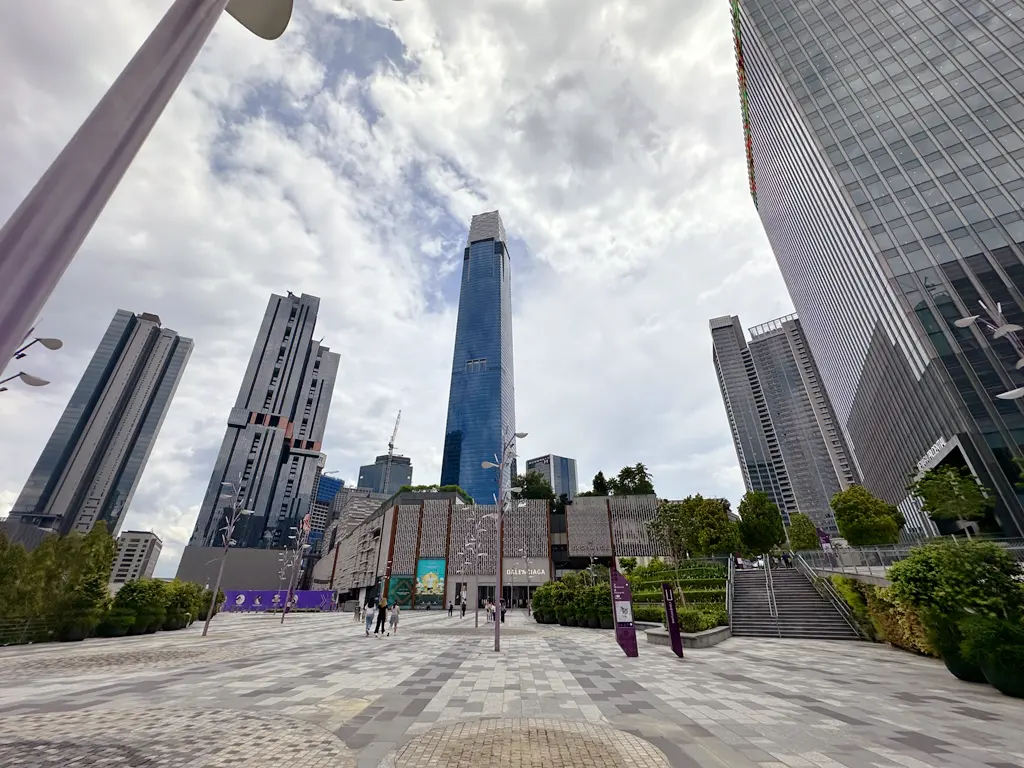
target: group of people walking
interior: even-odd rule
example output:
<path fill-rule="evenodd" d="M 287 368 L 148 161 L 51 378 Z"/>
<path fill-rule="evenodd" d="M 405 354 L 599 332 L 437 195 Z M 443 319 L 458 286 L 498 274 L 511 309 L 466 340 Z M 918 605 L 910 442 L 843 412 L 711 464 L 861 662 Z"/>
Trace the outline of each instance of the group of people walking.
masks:
<path fill-rule="evenodd" d="M 386 597 L 382 597 L 376 605 L 372 601 L 368 602 L 363 610 L 366 636 L 370 635 L 371 626 L 374 626 L 374 621 L 376 617 L 376 625 L 373 631 L 374 636 L 390 636 L 393 632 L 396 636 L 400 618 L 400 606 L 395 602 L 389 607 Z M 390 627 L 389 631 L 384 629 L 386 621 Z"/>

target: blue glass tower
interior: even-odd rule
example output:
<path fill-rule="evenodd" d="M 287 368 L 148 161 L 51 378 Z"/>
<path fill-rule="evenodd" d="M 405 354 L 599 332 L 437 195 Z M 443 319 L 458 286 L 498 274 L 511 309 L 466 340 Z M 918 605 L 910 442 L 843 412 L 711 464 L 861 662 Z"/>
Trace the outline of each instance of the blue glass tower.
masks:
<path fill-rule="evenodd" d="M 464 256 L 446 430 L 440 481 L 442 485 L 458 484 L 479 503 L 492 503 L 497 487 L 496 470 L 481 468 L 482 461 L 492 461 L 515 432 L 514 378 L 512 334 L 510 260 L 505 244 L 505 231 L 498 210 L 473 216 Z M 505 468 L 506 482 L 511 471 Z"/>

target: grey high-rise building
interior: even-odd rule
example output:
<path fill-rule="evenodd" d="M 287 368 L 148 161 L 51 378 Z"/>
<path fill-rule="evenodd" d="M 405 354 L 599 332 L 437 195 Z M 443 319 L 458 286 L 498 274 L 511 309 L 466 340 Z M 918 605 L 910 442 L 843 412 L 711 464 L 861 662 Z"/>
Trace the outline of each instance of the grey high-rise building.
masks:
<path fill-rule="evenodd" d="M 412 484 L 413 467 L 410 458 L 402 456 L 392 456 L 390 474 L 387 471 L 388 455 L 377 456 L 374 464 L 360 466 L 357 487 L 370 490 L 376 493 L 382 493 L 389 496 L 395 493 L 403 486 Z M 385 475 L 389 477 L 385 488 Z"/>
<path fill-rule="evenodd" d="M 749 437 L 740 435 L 740 425 L 747 426 L 750 419 L 735 419 L 734 404 L 741 406 L 749 389 L 757 414 L 757 424 L 769 449 L 772 467 L 784 500 L 784 517 L 798 510 L 809 516 L 820 529 L 833 534 L 837 532 L 830 506 L 831 496 L 857 482 L 856 469 L 826 393 L 797 316 L 789 315 L 750 328 L 750 343 L 745 342 L 738 317 L 717 318 L 711 321 L 719 380 L 741 467 L 744 463 L 744 446 L 750 443 Z M 770 490 L 757 486 L 761 474 L 748 468 L 743 472 L 747 490 Z M 744 377 L 736 378 L 737 362 L 742 362 Z M 739 352 L 740 361 L 729 360 Z"/>
<path fill-rule="evenodd" d="M 732 0 L 733 24 L 751 193 L 841 425 L 856 455 L 865 487 L 907 510 L 914 504 L 905 491 L 909 477 L 940 462 L 967 464 L 997 495 L 996 519 L 1006 534 L 1024 534 L 1024 516 L 1014 459 L 1024 454 L 1024 400 L 1000 397 L 1024 385 L 1024 373 L 1016 367 L 1024 348 L 1012 326 L 1024 324 L 1024 39 L 1021 0 L 978 0 L 938 3 L 919 0 Z M 996 340 L 982 323 L 958 328 L 956 321 L 976 315 L 989 319 L 980 302 L 993 311 Z"/>
<path fill-rule="evenodd" d="M 243 517 L 234 537 L 239 546 L 278 546 L 287 541 L 288 532 L 310 509 L 316 481 L 325 459 L 321 449 L 340 357 L 312 338 L 320 299 L 309 295 L 296 296 L 289 292 L 286 297 L 272 294 L 234 406 L 229 413 L 227 429 L 191 539 L 191 545 L 210 545 L 220 541 L 219 527 L 235 502 L 230 484 L 237 486 L 237 505 L 254 513 Z"/>
<path fill-rule="evenodd" d="M 130 505 L 161 426 L 193 348 L 193 341 L 163 327 L 157 315 L 117 310 L 41 454 L 11 512 L 10 517 L 60 533 L 87 532 L 101 519 L 115 536 Z"/>
<path fill-rule="evenodd" d="M 577 463 L 575 459 L 554 455 L 548 455 L 526 460 L 526 472 L 539 472 L 549 483 L 556 496 L 566 495 L 569 499 L 573 499 L 578 492 L 577 469 Z"/>

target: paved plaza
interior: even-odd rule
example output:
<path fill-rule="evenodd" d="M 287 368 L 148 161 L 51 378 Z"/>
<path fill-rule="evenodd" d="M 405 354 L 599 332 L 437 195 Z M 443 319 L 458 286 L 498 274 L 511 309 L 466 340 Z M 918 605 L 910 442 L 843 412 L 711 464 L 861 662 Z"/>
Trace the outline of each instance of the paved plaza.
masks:
<path fill-rule="evenodd" d="M 135 638 L 0 649 L 0 766 L 35 768 L 248 766 L 254 768 L 336 768 L 500 766 L 504 768 L 628 767 L 831 768 L 903 767 L 1024 768 L 1024 702 L 1004 697 L 989 687 L 958 682 L 937 662 L 878 645 L 845 642 L 737 639 L 675 659 L 668 648 L 641 643 L 639 659 L 625 659 L 610 632 L 536 625 L 519 614 L 509 619 L 500 656 L 492 652 L 492 628 L 440 612 L 403 613 L 398 637 L 369 638 L 350 614 L 295 614 L 282 626 L 273 616 L 218 615 L 204 640 L 199 628 Z"/>

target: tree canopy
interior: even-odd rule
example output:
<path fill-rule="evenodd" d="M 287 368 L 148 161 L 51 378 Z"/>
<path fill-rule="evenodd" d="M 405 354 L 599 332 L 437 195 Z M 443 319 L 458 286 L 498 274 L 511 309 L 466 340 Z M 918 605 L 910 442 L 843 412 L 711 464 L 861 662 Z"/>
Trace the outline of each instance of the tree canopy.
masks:
<path fill-rule="evenodd" d="M 941 466 L 927 471 L 911 483 L 907 490 L 922 500 L 922 508 L 935 520 L 973 520 L 982 518 L 994 505 L 993 497 L 990 491 L 979 482 L 967 467 Z"/>
<path fill-rule="evenodd" d="M 555 495 L 553 489 L 546 477 L 536 471 L 528 471 L 523 475 L 519 475 L 514 479 L 513 486 L 521 487 L 522 491 L 518 494 L 521 498 L 530 499 L 555 500 Z"/>
<path fill-rule="evenodd" d="M 779 509 L 766 493 L 759 491 L 750 491 L 743 496 L 738 511 L 741 519 L 738 525 L 740 537 L 745 549 L 752 554 L 767 553 L 784 543 L 787 536 Z"/>
<path fill-rule="evenodd" d="M 656 517 L 651 524 L 651 533 L 668 548 L 674 559 L 679 560 L 686 556 L 702 556 L 731 553 L 741 548 L 737 526 L 728 517 L 728 505 L 720 499 L 709 499 L 695 494 L 681 501 L 662 501 Z"/>
<path fill-rule="evenodd" d="M 435 484 L 431 485 L 402 485 L 397 492 L 398 494 L 408 492 L 426 492 L 457 493 L 464 502 L 468 504 L 474 504 L 474 499 L 463 489 L 457 485 L 442 485 Z"/>
<path fill-rule="evenodd" d="M 836 493 L 831 500 L 831 504 L 841 536 L 854 546 L 893 544 L 898 541 L 900 529 L 906 520 L 896 507 L 874 496 L 861 486 L 852 486 L 846 490 Z"/>
<path fill-rule="evenodd" d="M 821 545 L 816 527 L 811 519 L 805 514 L 798 512 L 790 515 L 789 539 L 791 550 L 798 551 L 820 549 Z"/>
<path fill-rule="evenodd" d="M 646 465 L 641 462 L 634 465 L 622 468 L 616 477 L 607 479 L 601 470 L 593 478 L 591 491 L 580 492 L 577 496 L 641 495 L 654 495 L 655 493 L 651 475 Z"/>

